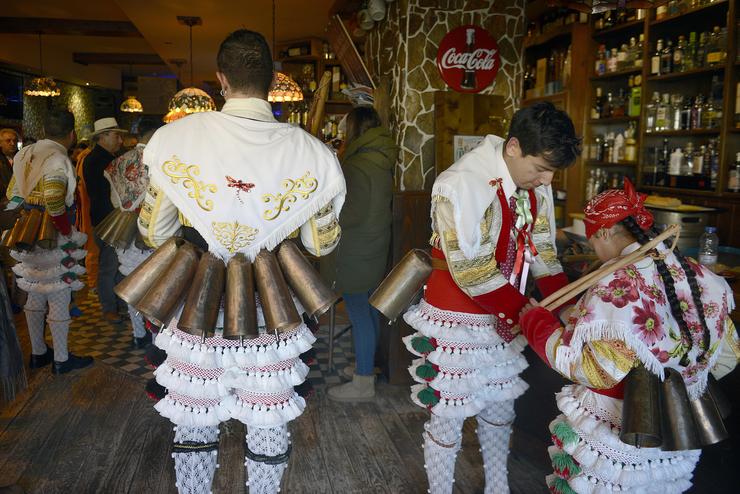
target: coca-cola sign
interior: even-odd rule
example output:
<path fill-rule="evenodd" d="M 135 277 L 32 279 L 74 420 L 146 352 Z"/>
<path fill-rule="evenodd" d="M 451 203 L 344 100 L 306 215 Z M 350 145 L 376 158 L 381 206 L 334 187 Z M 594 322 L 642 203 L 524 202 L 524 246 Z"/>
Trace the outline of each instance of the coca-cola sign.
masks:
<path fill-rule="evenodd" d="M 437 57 L 437 65 L 443 79 L 449 87 L 459 92 L 477 93 L 489 86 L 495 78 L 500 66 L 500 57 L 497 43 L 488 32 L 478 26 L 470 25 L 465 25 L 450 31 L 442 40 L 439 46 Z"/>

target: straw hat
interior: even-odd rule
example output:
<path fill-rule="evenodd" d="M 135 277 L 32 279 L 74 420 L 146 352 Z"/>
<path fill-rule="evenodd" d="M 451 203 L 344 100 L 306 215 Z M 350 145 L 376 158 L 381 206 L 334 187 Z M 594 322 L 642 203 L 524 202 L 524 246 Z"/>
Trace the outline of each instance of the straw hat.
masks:
<path fill-rule="evenodd" d="M 113 131 L 125 133 L 128 132 L 124 129 L 119 128 L 118 124 L 115 118 L 111 117 L 107 117 L 99 119 L 94 122 L 94 131 L 91 136 L 95 136 L 104 132 Z"/>

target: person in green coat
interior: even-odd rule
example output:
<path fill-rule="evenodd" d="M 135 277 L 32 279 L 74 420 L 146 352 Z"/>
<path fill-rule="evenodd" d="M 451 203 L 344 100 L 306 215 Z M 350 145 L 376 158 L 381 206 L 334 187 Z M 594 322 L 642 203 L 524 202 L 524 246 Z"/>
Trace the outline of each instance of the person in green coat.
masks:
<path fill-rule="evenodd" d="M 375 395 L 374 382 L 374 357 L 379 334 L 379 312 L 369 304 L 369 296 L 384 278 L 390 246 L 392 217 L 391 206 L 393 187 L 393 171 L 398 153 L 398 149 L 388 129 L 382 126 L 377 112 L 372 107 L 357 107 L 347 114 L 347 137 L 340 157 L 347 186 L 346 200 L 338 221 L 342 229 L 342 237 L 333 257 L 333 265 L 324 271 L 336 282 L 335 289 L 342 294 L 352 326 L 356 363 L 350 382 L 328 389 L 329 398 L 336 401 L 371 401 Z"/>

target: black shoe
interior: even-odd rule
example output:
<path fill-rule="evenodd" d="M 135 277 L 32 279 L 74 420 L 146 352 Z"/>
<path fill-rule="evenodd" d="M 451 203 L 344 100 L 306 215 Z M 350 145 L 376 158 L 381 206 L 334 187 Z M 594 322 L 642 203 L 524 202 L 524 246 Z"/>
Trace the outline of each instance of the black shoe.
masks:
<path fill-rule="evenodd" d="M 151 366 L 155 368 L 159 367 L 167 358 L 167 352 L 157 347 L 153 344 L 148 344 L 145 350 L 145 361 Z"/>
<path fill-rule="evenodd" d="M 147 332 L 144 337 L 133 337 L 133 346 L 138 349 L 142 349 L 152 342 L 152 333 Z"/>
<path fill-rule="evenodd" d="M 68 360 L 62 362 L 54 361 L 52 369 L 52 374 L 64 374 L 76 369 L 80 369 L 89 366 L 93 363 L 93 357 L 87 356 L 76 356 L 70 353 L 68 355 Z"/>
<path fill-rule="evenodd" d="M 43 367 L 49 364 L 53 361 L 53 348 L 47 346 L 47 350 L 45 354 L 37 355 L 31 353 L 29 361 L 29 366 L 31 369 L 35 369 Z"/>

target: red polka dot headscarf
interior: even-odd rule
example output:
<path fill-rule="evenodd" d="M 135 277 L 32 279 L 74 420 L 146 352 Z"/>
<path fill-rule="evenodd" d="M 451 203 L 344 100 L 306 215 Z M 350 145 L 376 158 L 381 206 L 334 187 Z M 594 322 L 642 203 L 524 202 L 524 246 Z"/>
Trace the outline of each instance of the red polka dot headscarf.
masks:
<path fill-rule="evenodd" d="M 597 195 L 586 204 L 584 220 L 587 238 L 589 238 L 601 228 L 610 228 L 631 215 L 643 230 L 648 230 L 653 224 L 653 216 L 644 206 L 646 195 L 637 192 L 629 179 L 625 177 L 623 190 L 611 189 Z"/>

